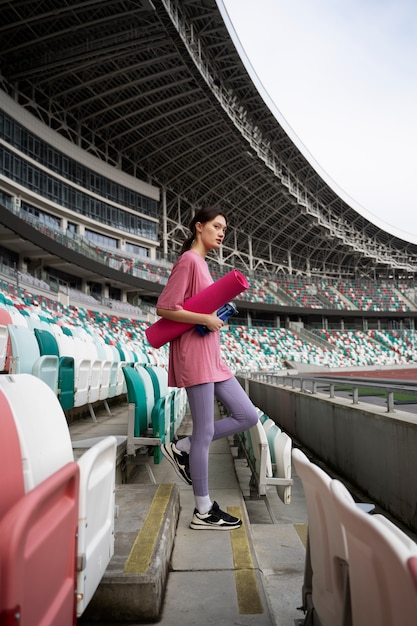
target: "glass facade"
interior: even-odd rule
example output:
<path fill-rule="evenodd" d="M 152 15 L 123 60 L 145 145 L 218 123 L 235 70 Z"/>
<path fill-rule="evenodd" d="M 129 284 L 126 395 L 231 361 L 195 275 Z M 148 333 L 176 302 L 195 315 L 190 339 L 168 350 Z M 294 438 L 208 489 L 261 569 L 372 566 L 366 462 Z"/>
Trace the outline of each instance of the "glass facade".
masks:
<path fill-rule="evenodd" d="M 7 194 L 1 190 L 0 191 L 0 203 L 2 204 L 9 209 L 11 209 L 13 205 L 13 198 L 8 194 Z"/>
<path fill-rule="evenodd" d="M 26 213 L 36 218 L 41 223 L 47 226 L 57 230 L 61 230 L 61 220 L 58 218 L 25 203 L 22 203 L 21 207 L 21 211 Z"/>
<path fill-rule="evenodd" d="M 47 199 L 72 210 L 79 214 L 93 219 L 103 224 L 120 229 L 139 236 L 145 237 L 151 240 L 157 240 L 158 226 L 156 222 L 152 222 L 132 213 L 127 212 L 89 195 L 54 177 L 46 172 L 27 162 L 7 148 L 0 146 L 0 172 L 8 178 Z"/>
<path fill-rule="evenodd" d="M 126 241 L 125 247 L 126 251 L 130 253 L 134 254 L 138 256 L 143 256 L 147 257 L 148 255 L 148 249 L 142 246 L 141 246 L 127 242 Z"/>
<path fill-rule="evenodd" d="M 118 248 L 118 240 L 114 238 L 97 233 L 88 229 L 85 229 L 85 237 L 89 240 L 98 245 L 110 248 Z"/>
<path fill-rule="evenodd" d="M 94 172 L 51 146 L 25 128 L 0 110 L 0 135 L 6 142 L 44 167 L 47 171 L 27 161 L 8 147 L 0 146 L 0 172 L 11 180 L 50 201 L 54 202 L 79 214 L 111 227 L 154 241 L 158 239 L 158 224 L 142 216 L 157 217 L 158 202 Z M 106 200 L 125 206 L 141 215 L 123 210 L 110 204 Z M 83 187 L 84 191 L 74 187 L 71 182 Z M 86 192 L 92 192 L 103 199 L 96 198 Z M 59 174 L 65 181 L 55 177 L 54 173 Z"/>

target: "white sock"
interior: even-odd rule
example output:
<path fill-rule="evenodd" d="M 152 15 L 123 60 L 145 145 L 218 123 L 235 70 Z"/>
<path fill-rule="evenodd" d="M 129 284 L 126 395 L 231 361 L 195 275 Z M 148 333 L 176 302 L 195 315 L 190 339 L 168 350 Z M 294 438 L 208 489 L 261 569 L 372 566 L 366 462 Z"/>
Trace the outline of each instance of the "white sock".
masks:
<path fill-rule="evenodd" d="M 176 444 L 175 444 L 177 449 L 182 452 L 184 452 L 188 454 L 190 453 L 191 443 L 190 439 L 189 437 L 185 437 L 185 438 L 178 440 Z"/>
<path fill-rule="evenodd" d="M 195 501 L 196 507 L 200 514 L 204 514 L 208 512 L 213 507 L 212 502 L 209 495 L 205 496 L 195 496 Z"/>

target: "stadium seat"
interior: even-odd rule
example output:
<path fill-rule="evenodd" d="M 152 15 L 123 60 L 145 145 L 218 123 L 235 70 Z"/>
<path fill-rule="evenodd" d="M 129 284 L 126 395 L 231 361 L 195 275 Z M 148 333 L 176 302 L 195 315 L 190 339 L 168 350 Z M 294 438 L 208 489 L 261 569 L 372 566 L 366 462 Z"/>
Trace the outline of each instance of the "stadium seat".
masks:
<path fill-rule="evenodd" d="M 39 329 L 48 330 L 49 328 L 49 324 L 45 321 L 39 317 L 39 315 L 33 312 L 30 312 L 28 317 L 27 318 L 27 325 L 29 329 L 34 330 L 35 328 Z"/>
<path fill-rule="evenodd" d="M 91 406 L 99 400 L 103 365 L 98 355 L 97 348 L 90 333 L 87 332 L 85 328 L 78 326 L 74 326 L 70 328 L 63 326 L 62 329 L 64 333 L 73 337 L 75 353 L 73 354 L 76 364 L 78 360 L 82 364 L 88 364 L 87 399 L 86 404 L 88 404 L 94 420 L 95 416 Z M 76 404 L 76 406 L 81 406 L 81 404 Z M 80 397 L 80 402 L 83 400 Z"/>
<path fill-rule="evenodd" d="M 349 603 L 347 567 L 348 558 L 345 538 L 330 486 L 332 481 L 331 477 L 316 465 L 310 462 L 304 453 L 298 449 L 293 449 L 292 458 L 296 472 L 302 483 L 306 502 L 308 518 L 308 545 L 306 555 L 305 577 L 303 588 L 303 607 L 306 612 L 306 623 L 314 624 L 314 615 L 317 614 L 321 624 L 335 626 L 347 626 L 349 613 Z M 376 624 L 385 622 L 371 621 L 367 624 Z"/>
<path fill-rule="evenodd" d="M 78 463 L 80 470 L 80 493 L 78 514 L 79 518 L 78 537 L 77 592 L 78 596 L 77 609 L 77 615 L 81 615 L 92 598 L 114 552 L 115 481 L 115 473 L 116 441 L 115 437 L 105 437 L 90 448 L 79 458 Z"/>
<path fill-rule="evenodd" d="M 126 381 L 129 404 L 133 404 L 135 408 L 134 413 L 134 429 L 133 436 L 139 437 L 150 427 L 152 418 L 152 409 L 155 403 L 154 390 L 150 377 L 146 376 L 141 376 L 137 370 L 129 366 L 123 366 L 122 368 Z"/>
<path fill-rule="evenodd" d="M 337 512 L 345 533 L 347 546 L 352 619 L 354 626 L 368 626 L 372 624 L 384 624 L 384 626 L 396 626 L 400 624 L 415 623 L 417 612 L 417 596 L 415 582 L 409 564 L 409 559 L 417 557 L 417 545 L 409 537 L 382 515 L 368 515 L 356 506 L 351 496 L 343 484 L 337 480 L 331 482 L 331 490 Z"/>
<path fill-rule="evenodd" d="M 101 376 L 99 394 L 99 400 L 105 400 L 110 397 L 114 397 L 114 395 L 110 396 L 111 375 L 113 364 L 113 356 L 109 346 L 100 340 L 97 334 L 93 333 L 92 339 L 96 349 L 98 358 L 101 363 Z"/>
<path fill-rule="evenodd" d="M 45 383 L 30 374 L 0 375 L 0 391 L 6 398 L 14 419 L 19 438 L 25 492 L 29 493 L 44 481 L 55 474 L 65 465 L 74 461 L 73 450 L 66 419 L 57 397 Z M 80 476 L 78 507 L 79 531 L 77 545 L 77 554 L 78 584 L 82 586 L 77 591 L 78 596 L 77 615 L 80 615 L 89 601 L 113 553 L 114 534 L 113 529 L 116 450 L 117 441 L 115 437 L 105 437 L 82 455 L 78 461 Z"/>
<path fill-rule="evenodd" d="M 53 325 L 53 331 L 58 344 L 60 356 L 72 357 L 74 360 L 74 407 L 80 407 L 88 404 L 88 398 L 91 367 L 91 360 L 85 356 L 80 339 L 69 335 L 63 332 L 62 328 L 57 325 Z"/>
<path fill-rule="evenodd" d="M 2 434 L 0 440 L 0 624 L 43 624 L 47 626 L 72 626 L 75 622 L 75 562 L 78 519 L 79 467 L 74 461 L 66 464 L 25 495 L 19 438 L 12 409 L 4 392 L 0 390 L 0 418 Z"/>
<path fill-rule="evenodd" d="M 412 556 L 407 560 L 407 564 L 410 574 L 415 586 L 417 593 L 417 558 L 416 556 Z"/>
<path fill-rule="evenodd" d="M 133 413 L 129 413 L 128 426 L 128 435 L 127 450 L 128 454 L 135 455 L 137 447 L 148 445 L 153 445 L 159 447 L 154 452 L 154 459 L 155 463 L 159 463 L 162 457 L 159 448 L 160 444 L 165 441 L 166 419 L 166 414 L 165 397 L 155 399 L 155 390 L 151 376 L 147 369 L 139 364 L 134 367 L 124 366 L 123 371 L 126 379 L 129 407 L 133 407 Z M 153 438 L 148 434 L 151 430 L 153 434 Z"/>
<path fill-rule="evenodd" d="M 284 504 L 290 504 L 291 500 L 291 486 L 292 482 L 291 477 L 292 474 L 291 467 L 292 440 L 284 431 L 276 434 L 272 444 L 274 462 L 273 463 L 273 474 L 275 478 L 287 480 L 289 484 L 277 484 L 277 491 L 280 498 Z"/>
<path fill-rule="evenodd" d="M 39 346 L 33 331 L 26 326 L 10 324 L 8 328 L 11 346 L 11 361 L 9 370 L 13 373 L 27 373 L 35 375 L 46 383 L 53 391 L 57 396 L 58 390 L 58 376 L 59 364 L 57 356 L 40 354 Z"/>
<path fill-rule="evenodd" d="M 15 375 L 0 375 L 0 389 L 6 396 L 14 417 L 19 437 L 25 488 L 26 493 L 66 464 L 74 460 L 71 441 L 67 423 L 61 407 L 55 394 L 44 382 L 29 374 L 17 374 Z"/>
<path fill-rule="evenodd" d="M 171 440 L 175 434 L 174 425 L 176 421 L 175 411 L 177 407 L 175 400 L 175 390 L 168 387 L 168 375 L 167 370 L 159 366 L 152 366 L 150 365 L 145 368 L 151 379 L 154 387 L 155 399 L 155 404 L 157 404 L 159 400 L 163 400 L 163 410 L 165 415 L 164 440 Z M 135 367 L 140 368 L 140 364 L 136 364 Z M 154 436 L 159 436 L 155 432 Z M 153 424 L 156 422 L 153 419 Z"/>
<path fill-rule="evenodd" d="M 254 465 L 257 476 L 260 477 L 264 476 L 269 479 L 273 476 L 271 459 L 267 437 L 259 419 L 258 421 L 253 427 L 248 430 L 250 450 L 253 456 L 252 456 L 251 460 Z M 266 495 L 266 483 L 259 486 L 259 495 Z"/>
<path fill-rule="evenodd" d="M 58 391 L 57 395 L 63 410 L 67 410 L 74 407 L 74 358 L 71 356 L 60 356 L 59 351 L 58 344 L 54 335 L 48 330 L 35 328 L 34 333 L 38 343 L 41 355 L 53 355 L 59 357 L 58 380 Z"/>
<path fill-rule="evenodd" d="M 119 396 L 123 393 L 127 392 L 126 383 L 123 371 L 123 367 L 128 365 L 126 362 L 121 360 L 119 350 L 113 345 L 108 344 L 112 353 L 113 359 L 113 365 L 111 371 L 109 390 L 109 397 Z"/>
<path fill-rule="evenodd" d="M 263 425 L 267 437 L 271 458 L 272 464 L 276 463 L 275 455 L 274 442 L 276 438 L 281 432 L 280 428 L 270 419 L 266 420 Z M 273 422 L 270 426 L 268 422 Z"/>
<path fill-rule="evenodd" d="M 281 457 L 278 462 L 272 463 L 270 447 L 267 435 L 260 420 L 258 420 L 257 424 L 240 435 L 244 453 L 247 459 L 252 472 L 252 476 L 257 484 L 258 495 L 266 495 L 268 484 L 277 488 L 278 494 L 284 504 L 289 504 L 291 497 L 291 487 L 292 483 L 291 472 L 291 449 L 292 441 L 288 436 L 277 429 L 278 436 L 283 436 L 282 440 L 279 444 L 273 439 L 273 449 L 275 455 L 279 454 Z M 273 429 L 272 425 L 268 433 Z"/>
<path fill-rule="evenodd" d="M 4 394 L 0 393 L 0 420 L 1 426 L 0 449 L 0 462 L 2 470 L 0 473 L 0 520 L 7 512 L 24 494 L 24 485 L 20 446 L 18 435 L 12 412 Z"/>
<path fill-rule="evenodd" d="M 270 428 L 274 427 L 278 428 L 273 420 L 268 417 L 263 421 L 261 420 L 265 433 L 268 435 L 268 430 L 269 432 Z M 272 457 L 272 450 L 271 453 L 271 459 L 273 463 L 274 461 Z"/>

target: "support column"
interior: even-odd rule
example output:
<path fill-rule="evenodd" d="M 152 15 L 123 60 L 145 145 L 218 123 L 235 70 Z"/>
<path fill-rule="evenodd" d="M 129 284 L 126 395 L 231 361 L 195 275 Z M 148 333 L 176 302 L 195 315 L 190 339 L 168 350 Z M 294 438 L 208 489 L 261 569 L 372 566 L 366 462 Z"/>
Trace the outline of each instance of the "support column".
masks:
<path fill-rule="evenodd" d="M 289 250 L 287 254 L 288 264 L 288 271 L 291 276 L 292 274 L 292 259 L 290 251 Z"/>
<path fill-rule="evenodd" d="M 248 243 L 249 261 L 249 266 L 251 274 L 252 276 L 253 268 L 253 263 L 252 244 L 252 239 L 251 235 L 248 235 Z"/>
<path fill-rule="evenodd" d="M 163 242 L 163 253 L 165 259 L 168 255 L 168 251 L 167 218 L 167 209 L 166 188 L 162 186 L 162 216 L 163 224 L 162 222 Z"/>

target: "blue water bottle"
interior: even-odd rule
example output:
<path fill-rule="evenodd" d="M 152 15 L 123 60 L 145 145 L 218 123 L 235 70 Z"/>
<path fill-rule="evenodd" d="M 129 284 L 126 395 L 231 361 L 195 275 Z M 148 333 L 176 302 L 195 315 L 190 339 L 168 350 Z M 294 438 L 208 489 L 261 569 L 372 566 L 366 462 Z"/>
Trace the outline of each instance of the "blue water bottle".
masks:
<path fill-rule="evenodd" d="M 238 309 L 236 307 L 233 302 L 228 302 L 217 310 L 217 315 L 221 320 L 225 322 L 229 317 L 238 313 Z M 207 326 L 201 325 L 196 325 L 196 328 L 200 335 L 203 336 L 210 332 Z"/>

